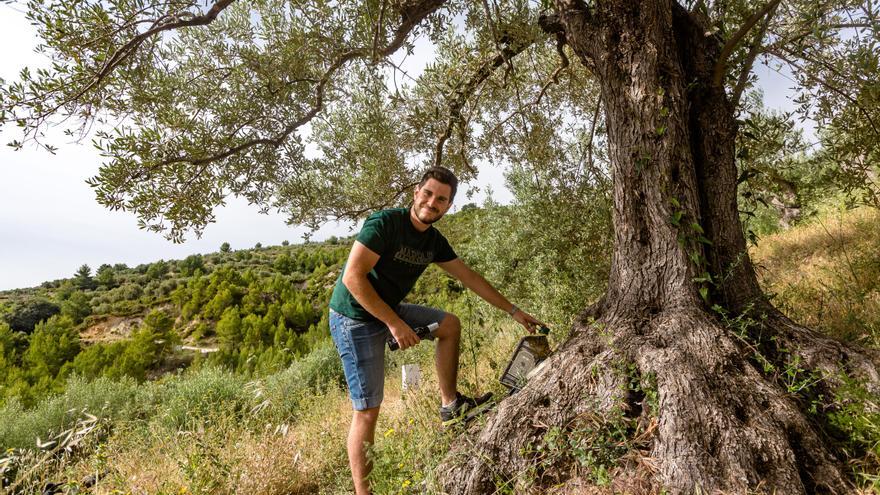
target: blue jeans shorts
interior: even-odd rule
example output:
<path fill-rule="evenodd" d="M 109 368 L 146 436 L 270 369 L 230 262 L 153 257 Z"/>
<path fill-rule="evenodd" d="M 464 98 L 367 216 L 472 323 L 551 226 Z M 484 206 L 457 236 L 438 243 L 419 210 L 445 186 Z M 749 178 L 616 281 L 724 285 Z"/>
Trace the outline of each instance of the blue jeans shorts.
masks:
<path fill-rule="evenodd" d="M 331 335 L 340 356 L 354 409 L 359 411 L 380 406 L 384 396 L 384 356 L 387 340 L 391 335 L 385 324 L 380 321 L 363 321 L 350 318 L 329 309 L 329 324 Z M 396 313 L 411 327 L 424 326 L 434 322 L 441 323 L 446 314 L 443 310 L 418 305 L 402 303 L 395 308 Z"/>

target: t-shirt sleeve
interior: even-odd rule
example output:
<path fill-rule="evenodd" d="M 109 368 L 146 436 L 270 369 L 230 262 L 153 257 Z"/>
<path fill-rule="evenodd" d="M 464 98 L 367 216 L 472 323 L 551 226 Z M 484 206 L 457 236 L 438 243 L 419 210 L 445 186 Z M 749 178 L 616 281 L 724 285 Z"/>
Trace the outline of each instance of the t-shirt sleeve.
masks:
<path fill-rule="evenodd" d="M 433 262 L 445 262 L 454 260 L 458 257 L 448 241 L 443 235 L 438 233 L 438 237 L 436 253 Z"/>
<path fill-rule="evenodd" d="M 391 233 L 389 231 L 391 227 L 389 217 L 375 213 L 367 218 L 361 230 L 356 238 L 356 240 L 374 252 L 381 255 L 384 253 L 388 245 Z"/>

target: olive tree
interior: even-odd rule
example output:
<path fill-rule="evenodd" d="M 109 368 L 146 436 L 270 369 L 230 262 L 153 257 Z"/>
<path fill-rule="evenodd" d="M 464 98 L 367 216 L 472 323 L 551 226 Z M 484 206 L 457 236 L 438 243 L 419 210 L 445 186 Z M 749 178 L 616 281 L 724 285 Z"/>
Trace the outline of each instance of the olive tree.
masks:
<path fill-rule="evenodd" d="M 584 186 L 611 178 L 613 245 L 607 291 L 598 301 L 587 301 L 567 340 L 523 391 L 503 401 L 471 441 L 460 439 L 440 469 L 448 493 L 492 493 L 497 482 L 516 485 L 523 472 L 542 475 L 532 453 L 549 431 L 569 432 L 585 416 L 611 430 L 619 419 L 653 414 L 656 424 L 647 446 L 653 468 L 635 463 L 621 477 L 642 472 L 651 485 L 676 493 L 764 490 L 790 494 L 848 490 L 845 456 L 831 446 L 817 421 L 774 369 L 821 377 L 810 386 L 819 410 L 830 410 L 844 372 L 877 393 L 877 353 L 834 341 L 788 319 L 762 293 L 749 258 L 737 204 L 737 139 L 743 97 L 754 84 L 756 60 L 783 65 L 798 83 L 800 109 L 820 123 L 856 178 L 876 175 L 879 112 L 877 82 L 878 5 L 868 0 L 712 0 L 555 0 L 551 1 L 369 0 L 356 2 L 137 0 L 87 0 L 75 3 L 29 0 L 28 17 L 36 25 L 51 66 L 1 86 L 0 120 L 23 129 L 13 147 L 34 141 L 52 149 L 43 132 L 57 117 L 73 124 L 71 135 L 99 124 L 95 141 L 107 160 L 90 182 L 101 205 L 135 212 L 143 226 L 177 240 L 214 220 L 213 209 L 234 194 L 262 208 L 282 210 L 292 223 L 315 226 L 329 218 L 359 218 L 372 209 L 403 203 L 425 164 L 443 164 L 470 181 L 481 163 L 516 163 L 563 177 L 562 185 Z M 421 74 L 410 74 L 402 59 L 415 51 L 420 39 L 434 43 L 433 58 Z M 658 398 L 653 412 L 646 397 Z"/>

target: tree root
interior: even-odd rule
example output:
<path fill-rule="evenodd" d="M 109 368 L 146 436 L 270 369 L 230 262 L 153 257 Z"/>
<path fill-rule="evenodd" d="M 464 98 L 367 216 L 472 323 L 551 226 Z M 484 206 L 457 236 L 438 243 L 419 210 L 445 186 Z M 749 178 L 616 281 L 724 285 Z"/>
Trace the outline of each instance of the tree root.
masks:
<path fill-rule="evenodd" d="M 458 440 L 438 471 L 448 494 L 491 494 L 504 485 L 519 493 L 544 491 L 550 487 L 607 482 L 617 491 L 652 492 L 662 488 L 672 493 L 845 493 L 852 487 L 821 428 L 804 413 L 802 401 L 756 365 L 752 357 L 754 348 L 701 308 L 675 308 L 645 317 L 605 315 L 595 323 L 576 328 L 573 337 L 554 354 L 523 390 L 500 403 L 484 424 Z M 788 346 L 797 336 L 800 352 L 829 368 L 832 361 L 820 357 L 835 346 L 810 334 L 799 334 L 796 328 L 779 328 Z M 877 376 L 869 358 L 857 365 L 863 376 Z M 614 456 L 608 464 L 603 457 Z"/>

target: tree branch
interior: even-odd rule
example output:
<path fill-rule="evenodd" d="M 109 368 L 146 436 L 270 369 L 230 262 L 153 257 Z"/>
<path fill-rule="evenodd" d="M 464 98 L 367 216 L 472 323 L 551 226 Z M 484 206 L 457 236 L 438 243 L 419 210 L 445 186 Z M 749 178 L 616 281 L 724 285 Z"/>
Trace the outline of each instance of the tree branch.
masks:
<path fill-rule="evenodd" d="M 760 52 L 761 44 L 763 38 L 766 33 L 776 9 L 775 5 L 772 10 L 766 17 L 750 48 L 745 60 L 732 95 L 731 100 L 732 105 L 735 109 L 738 105 L 742 94 L 748 81 L 748 77 L 755 61 Z"/>
<path fill-rule="evenodd" d="M 511 58 L 517 55 L 534 43 L 530 39 L 529 41 L 505 47 L 491 59 L 485 62 L 472 76 L 469 80 L 460 82 L 453 91 L 449 103 L 449 116 L 445 130 L 440 135 L 435 145 L 434 164 L 439 166 L 442 162 L 444 144 L 450 137 L 455 124 L 461 120 L 461 110 L 467 100 L 481 83 L 487 79 L 497 68 L 504 64 Z"/>
<path fill-rule="evenodd" d="M 565 39 L 563 33 L 557 33 L 557 44 L 556 48 L 562 62 L 547 79 L 535 100 L 520 106 L 519 108 L 493 127 L 487 134 L 491 134 L 495 132 L 517 115 L 522 115 L 526 109 L 538 105 L 551 84 L 558 84 L 558 77 L 561 72 L 568 67 L 570 63 L 568 58 L 563 49 L 565 43 Z"/>
<path fill-rule="evenodd" d="M 418 181 L 408 184 L 407 184 L 400 188 L 392 195 L 390 199 L 380 203 L 370 205 L 362 209 L 346 211 L 335 215 L 335 220 L 349 219 L 354 220 L 359 218 L 368 212 L 384 209 L 393 205 L 401 196 L 419 183 Z"/>
<path fill-rule="evenodd" d="M 147 171 L 175 163 L 186 162 L 197 165 L 218 161 L 258 145 L 280 146 L 290 134 L 300 127 L 311 121 L 323 108 L 325 87 L 330 81 L 334 73 L 351 60 L 371 57 L 374 52 L 372 48 L 362 48 L 348 51 L 343 54 L 332 63 L 321 77 L 315 91 L 315 103 L 309 111 L 298 119 L 290 123 L 278 134 L 273 137 L 252 139 L 219 153 L 200 158 L 180 157 L 165 160 L 147 167 Z M 396 29 L 394 38 L 385 48 L 378 53 L 380 58 L 388 57 L 401 47 L 409 34 L 422 20 L 441 6 L 446 0 L 425 0 L 417 4 L 410 5 L 403 9 L 403 20 L 400 26 Z"/>
<path fill-rule="evenodd" d="M 811 35 L 815 34 L 815 30 L 811 28 L 796 33 L 784 38 L 780 36 L 778 40 L 767 47 L 770 50 L 791 44 Z M 870 28 L 875 29 L 878 27 L 871 24 L 857 23 L 838 23 L 822 26 L 822 28 L 827 29 L 839 30 L 840 29 L 865 29 Z M 767 53 L 766 49 L 761 53 Z"/>
<path fill-rule="evenodd" d="M 715 66 L 713 76 L 713 84 L 717 85 L 721 85 L 727 66 L 727 61 L 735 49 L 752 28 L 765 16 L 772 12 L 782 0 L 770 0 L 767 4 L 750 16 L 740 28 L 724 45 Z"/>
<path fill-rule="evenodd" d="M 782 53 L 774 50 L 770 53 L 797 69 L 806 77 L 833 92 L 843 97 L 858 109 L 858 110 L 866 119 L 877 136 L 880 137 L 880 130 L 867 110 L 863 107 L 850 95 L 841 89 L 825 80 L 812 75 L 796 62 L 786 56 Z"/>
<path fill-rule="evenodd" d="M 187 27 L 206 25 L 214 21 L 220 13 L 236 0 L 218 0 L 205 14 L 196 16 L 190 12 L 187 12 L 172 16 L 168 15 L 161 16 L 154 21 L 150 29 L 137 35 L 112 54 L 107 60 L 91 82 L 73 95 L 43 113 L 38 119 L 52 114 L 65 105 L 78 99 L 101 83 L 114 69 L 128 58 L 148 39 L 162 32 Z M 181 18 L 187 14 L 187 19 Z"/>

